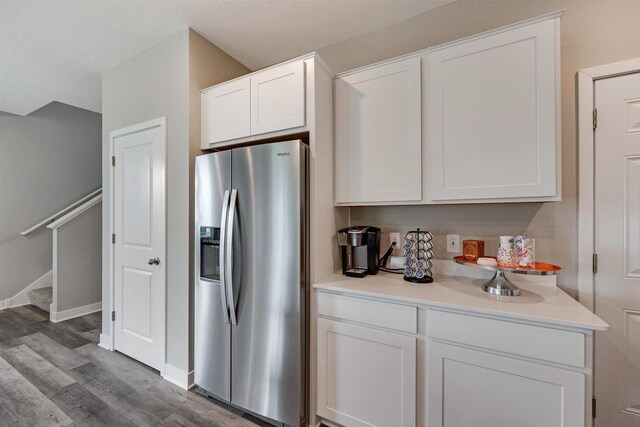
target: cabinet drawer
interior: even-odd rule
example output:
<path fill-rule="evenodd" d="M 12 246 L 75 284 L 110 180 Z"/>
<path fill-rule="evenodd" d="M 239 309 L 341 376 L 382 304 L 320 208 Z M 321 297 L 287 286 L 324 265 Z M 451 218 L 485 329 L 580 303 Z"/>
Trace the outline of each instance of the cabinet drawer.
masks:
<path fill-rule="evenodd" d="M 417 333 L 417 308 L 403 305 L 363 299 L 339 295 L 318 292 L 317 302 L 319 315 L 327 316 L 371 325 L 411 333 Z"/>
<path fill-rule="evenodd" d="M 427 332 L 429 337 L 465 344 L 488 349 L 572 366 L 585 367 L 585 336 L 580 333 L 514 323 L 498 320 L 445 312 L 430 309 L 427 320 Z"/>

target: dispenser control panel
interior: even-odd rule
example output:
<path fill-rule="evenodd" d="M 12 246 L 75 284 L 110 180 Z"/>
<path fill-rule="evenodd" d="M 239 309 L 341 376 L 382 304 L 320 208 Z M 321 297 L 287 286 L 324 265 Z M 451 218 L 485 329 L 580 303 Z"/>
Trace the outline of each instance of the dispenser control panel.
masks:
<path fill-rule="evenodd" d="M 200 232 L 201 244 L 210 245 L 219 245 L 220 241 L 220 227 L 201 227 Z"/>

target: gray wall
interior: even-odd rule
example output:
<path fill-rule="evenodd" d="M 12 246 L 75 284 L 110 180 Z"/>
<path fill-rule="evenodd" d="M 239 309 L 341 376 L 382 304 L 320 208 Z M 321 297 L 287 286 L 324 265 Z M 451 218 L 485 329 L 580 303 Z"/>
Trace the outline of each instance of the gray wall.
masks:
<path fill-rule="evenodd" d="M 55 302 L 57 312 L 63 311 L 101 302 L 102 288 L 101 284 L 102 274 L 101 266 L 102 260 L 102 241 L 101 236 L 102 214 L 102 205 L 98 203 L 69 222 L 59 227 L 56 232 L 57 270 Z"/>
<path fill-rule="evenodd" d="M 351 209 L 352 224 L 381 225 L 384 231 L 403 230 L 418 226 L 432 230 L 436 233 L 437 256 L 444 257 L 450 256 L 441 248 L 447 233 L 460 234 L 462 238 L 480 238 L 486 240 L 488 252 L 495 252 L 497 235 L 527 233 L 537 238 L 537 258 L 561 265 L 564 271 L 559 279 L 560 285 L 575 296 L 577 292 L 577 183 L 576 94 L 575 75 L 578 69 L 639 57 L 638 22 L 640 15 L 640 2 L 635 0 L 460 0 L 383 29 L 320 49 L 320 53 L 336 72 L 343 71 L 467 36 L 560 9 L 567 9 L 561 20 L 562 88 L 562 166 L 563 202 L 542 204 L 439 206 L 411 207 L 360 207 Z"/>
<path fill-rule="evenodd" d="M 186 371 L 191 370 L 190 355 L 190 295 L 193 281 L 192 274 L 192 180 L 193 156 L 199 153 L 199 106 L 200 100 L 199 89 L 244 73 L 245 69 L 234 60 L 188 29 L 134 56 L 103 74 L 102 86 L 103 138 L 103 184 L 104 188 L 103 216 L 108 219 L 111 193 L 109 185 L 110 156 L 109 149 L 109 132 L 125 127 L 163 116 L 167 117 L 167 143 L 166 164 L 167 186 L 167 258 L 165 265 L 167 269 L 167 363 Z M 110 299 L 108 259 L 106 255 L 103 261 L 103 307 L 108 307 Z M 109 254 L 109 220 L 105 220 L 103 226 L 103 253 Z M 110 335 L 111 320 L 106 309 L 103 313 L 103 334 Z"/>
<path fill-rule="evenodd" d="M 53 102 L 26 116 L 21 116 L 0 112 L 0 300 L 12 297 L 52 269 L 52 231 L 45 227 L 24 238 L 20 233 L 101 186 L 101 114 Z"/>
<path fill-rule="evenodd" d="M 167 116 L 166 175 L 167 179 L 166 244 L 167 251 L 166 270 L 167 289 L 166 293 L 167 303 L 167 363 L 183 369 L 187 368 L 188 304 L 188 240 L 188 179 L 188 38 L 186 30 L 158 44 L 103 73 L 102 87 L 103 141 L 103 252 L 103 334 L 111 335 L 111 319 L 108 310 L 111 298 L 109 290 L 109 266 L 110 238 L 109 234 L 111 189 L 109 179 L 111 165 L 109 147 L 109 132 L 163 116 Z"/>

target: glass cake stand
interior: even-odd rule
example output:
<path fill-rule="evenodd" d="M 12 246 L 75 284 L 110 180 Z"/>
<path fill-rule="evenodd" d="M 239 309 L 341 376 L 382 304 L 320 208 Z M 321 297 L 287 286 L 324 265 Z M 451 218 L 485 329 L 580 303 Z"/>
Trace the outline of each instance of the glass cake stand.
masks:
<path fill-rule="evenodd" d="M 464 256 L 455 256 L 454 261 L 459 264 L 472 266 L 486 270 L 494 271 L 493 277 L 483 284 L 483 290 L 491 294 L 505 296 L 516 296 L 520 295 L 520 289 L 507 278 L 506 273 L 536 275 L 557 275 L 561 268 L 555 265 L 537 262 L 534 267 L 525 267 L 519 266 L 511 268 L 505 267 L 497 267 L 485 265 L 480 265 L 475 261 L 465 259 Z M 495 257 L 483 257 L 486 258 L 491 258 L 495 259 Z"/>

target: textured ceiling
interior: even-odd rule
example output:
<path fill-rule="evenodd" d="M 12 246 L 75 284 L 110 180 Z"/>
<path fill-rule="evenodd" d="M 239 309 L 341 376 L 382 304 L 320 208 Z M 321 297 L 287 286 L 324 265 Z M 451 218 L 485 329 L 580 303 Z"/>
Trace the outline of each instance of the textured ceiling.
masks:
<path fill-rule="evenodd" d="M 98 112 L 101 106 L 101 73 L 137 53 L 170 36 L 190 27 L 253 70 L 359 35 L 390 25 L 454 0 L 170 0 L 82 0 L 78 1 L 60 0 L 0 0 L 0 110 L 24 115 L 54 100 Z"/>

